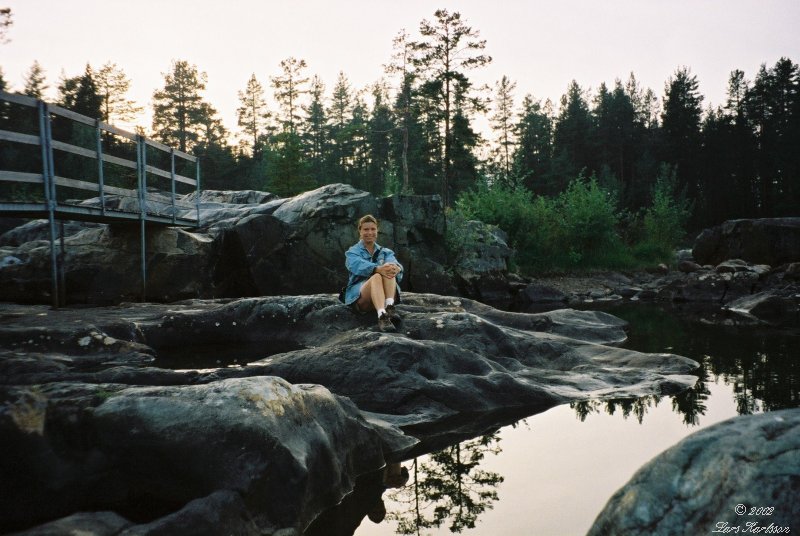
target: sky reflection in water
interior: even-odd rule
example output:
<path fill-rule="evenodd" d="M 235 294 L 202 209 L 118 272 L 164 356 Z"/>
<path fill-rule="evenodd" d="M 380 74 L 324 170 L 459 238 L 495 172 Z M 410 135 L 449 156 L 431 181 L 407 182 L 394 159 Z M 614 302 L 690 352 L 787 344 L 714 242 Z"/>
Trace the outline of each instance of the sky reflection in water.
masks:
<path fill-rule="evenodd" d="M 800 345 L 800 335 L 796 332 L 717 327 L 688 321 L 675 312 L 639 305 L 609 311 L 629 321 L 632 327 L 626 347 L 647 352 L 670 352 L 690 357 L 702 363 L 701 381 L 690 391 L 676 397 L 648 397 L 628 401 L 578 403 L 560 406 L 485 436 L 405 463 L 412 476 L 406 488 L 384 492 L 387 519 L 377 525 L 365 518 L 356 531 L 356 536 L 388 536 L 394 534 L 546 535 L 568 536 L 585 534 L 610 496 L 647 461 L 693 432 L 736 415 L 800 406 L 800 365 L 793 354 Z"/>

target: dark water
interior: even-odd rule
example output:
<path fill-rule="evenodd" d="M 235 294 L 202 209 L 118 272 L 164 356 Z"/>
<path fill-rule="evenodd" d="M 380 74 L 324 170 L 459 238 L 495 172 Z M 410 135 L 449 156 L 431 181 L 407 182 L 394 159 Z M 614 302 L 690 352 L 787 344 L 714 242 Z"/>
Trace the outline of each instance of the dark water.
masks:
<path fill-rule="evenodd" d="M 706 325 L 694 311 L 666 310 L 640 304 L 606 310 L 631 322 L 629 338 L 624 347 L 647 352 L 668 352 L 691 357 L 702 364 L 697 385 L 681 395 L 600 402 L 586 402 L 560 406 L 489 434 L 404 463 L 411 475 L 405 488 L 387 490 L 382 498 L 386 512 L 384 520 L 378 524 L 364 518 L 355 534 L 359 536 L 386 536 L 394 534 L 550 535 L 561 536 L 585 534 L 609 497 L 627 481 L 639 467 L 686 436 L 702 428 L 734 416 L 800 406 L 800 333 L 796 330 L 760 329 Z"/>
<path fill-rule="evenodd" d="M 218 344 L 205 343 L 201 345 L 186 344 L 179 346 L 165 346 L 156 348 L 157 352 L 155 366 L 168 369 L 204 369 L 241 366 L 277 354 L 301 349 L 301 346 L 291 341 L 284 341 L 274 340 L 267 343 L 244 343 L 232 346 L 229 342 Z"/>

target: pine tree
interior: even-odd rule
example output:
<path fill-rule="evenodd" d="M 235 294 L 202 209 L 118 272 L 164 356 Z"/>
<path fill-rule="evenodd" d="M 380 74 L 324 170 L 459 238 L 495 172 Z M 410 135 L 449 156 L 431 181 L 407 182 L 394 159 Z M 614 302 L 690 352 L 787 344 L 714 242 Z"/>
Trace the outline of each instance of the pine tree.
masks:
<path fill-rule="evenodd" d="M 380 194 L 386 191 L 385 180 L 390 173 L 397 173 L 390 166 L 391 137 L 395 129 L 394 118 L 388 103 L 389 96 L 387 88 L 381 83 L 377 83 L 372 87 L 373 106 L 367 126 L 367 141 L 369 153 L 368 157 L 369 167 L 367 172 L 368 182 L 367 186 L 370 191 L 376 194 Z M 390 193 L 400 193 L 396 191 Z"/>
<path fill-rule="evenodd" d="M 584 90 L 573 80 L 568 87 L 567 93 L 561 97 L 561 103 L 558 117 L 554 127 L 554 164 L 558 164 L 552 171 L 557 174 L 558 189 L 559 192 L 584 169 L 590 174 L 593 170 L 593 153 L 592 149 L 594 129 L 593 122 Z"/>
<path fill-rule="evenodd" d="M 303 75 L 303 71 L 307 66 L 305 61 L 290 57 L 280 62 L 282 72 L 280 76 L 271 77 L 271 83 L 274 90 L 274 96 L 278 103 L 281 110 L 279 118 L 284 131 L 294 134 L 301 119 L 300 112 L 302 108 L 300 100 L 302 96 L 308 93 L 306 86 L 309 79 Z"/>
<path fill-rule="evenodd" d="M 346 133 L 349 139 L 349 144 L 351 152 L 351 158 L 348 182 L 361 189 L 365 190 L 369 190 L 368 177 L 367 178 L 368 168 L 369 148 L 367 143 L 368 111 L 362 92 L 356 92 L 354 99 L 351 118 L 347 126 Z"/>
<path fill-rule="evenodd" d="M 497 149 L 500 166 L 500 182 L 510 185 L 512 181 L 512 158 L 516 142 L 513 127 L 514 103 L 513 91 L 516 87 L 516 83 L 510 81 L 505 75 L 495 85 L 494 113 L 491 119 L 491 125 L 496 137 Z"/>
<path fill-rule="evenodd" d="M 597 153 L 593 168 L 600 171 L 601 183 L 608 188 L 617 191 L 623 201 L 631 201 L 631 189 L 635 173 L 636 137 L 637 130 L 636 113 L 632 102 L 622 85 L 621 81 L 617 80 L 613 91 L 608 91 L 603 83 L 597 97 L 595 109 Z"/>
<path fill-rule="evenodd" d="M 337 182 L 352 183 L 352 179 L 349 175 L 354 149 L 354 141 L 352 137 L 352 131 L 349 127 L 352 118 L 353 108 L 353 101 L 352 88 L 344 73 L 340 72 L 332 92 L 331 105 L 328 110 L 330 149 L 330 155 L 332 163 L 333 179 Z"/>
<path fill-rule="evenodd" d="M 198 72 L 197 67 L 183 60 L 173 61 L 171 72 L 163 73 L 165 83 L 164 88 L 153 93 L 153 115 L 152 128 L 155 135 L 161 142 L 178 148 L 184 152 L 192 149 L 202 138 L 204 129 L 208 121 L 209 107 L 204 103 L 200 92 L 204 90 L 207 77 L 204 72 Z"/>
<path fill-rule="evenodd" d="M 114 62 L 106 62 L 93 76 L 102 102 L 100 110 L 102 120 L 108 123 L 131 123 L 143 109 L 126 96 L 130 87 L 130 82 L 124 72 Z"/>
<path fill-rule="evenodd" d="M 202 165 L 203 184 L 206 188 L 221 189 L 235 189 L 241 186 L 246 179 L 235 175 L 236 163 L 233 152 L 227 143 L 228 133 L 218 116 L 218 112 L 210 104 L 202 102 L 199 116 L 198 133 L 198 142 L 193 148 L 193 153 L 201 159 Z"/>
<path fill-rule="evenodd" d="M 98 118 L 101 116 L 101 112 L 102 100 L 99 94 L 91 66 L 87 63 L 84 73 L 81 75 L 69 78 L 64 78 L 58 88 L 60 94 L 59 103 L 63 107 L 89 117 Z"/>
<path fill-rule="evenodd" d="M 311 79 L 310 102 L 304 109 L 306 113 L 303 141 L 307 149 L 309 170 L 312 178 L 317 184 L 327 184 L 331 182 L 330 172 L 326 165 L 330 143 L 327 131 L 327 117 L 324 102 L 325 85 L 318 75 Z"/>
<path fill-rule="evenodd" d="M 553 130 L 552 103 L 548 100 L 543 108 L 540 101 L 529 94 L 523 99 L 521 112 L 519 120 L 515 127 L 515 132 L 518 142 L 514 157 L 514 176 L 519 178 L 527 188 L 539 195 L 554 194 L 556 190 L 547 183 L 547 179 L 550 175 L 550 168 L 552 156 L 552 140 Z"/>
<path fill-rule="evenodd" d="M 795 210 L 800 197 L 800 189 L 797 185 L 800 162 L 797 155 L 798 131 L 798 100 L 800 100 L 800 78 L 798 66 L 786 58 L 780 58 L 773 68 L 767 69 L 766 65 L 762 65 L 748 94 L 746 110 L 754 128 L 757 146 L 757 184 L 759 214 L 763 216 L 787 215 Z"/>
<path fill-rule="evenodd" d="M 0 44 L 4 44 L 8 42 L 7 34 L 9 29 L 13 24 L 12 14 L 11 9 L 6 7 L 7 8 L 0 8 Z"/>
<path fill-rule="evenodd" d="M 733 70 L 729 78 L 727 96 L 724 112 L 725 122 L 728 131 L 728 139 L 725 145 L 726 153 L 716 164 L 727 167 L 729 185 L 734 195 L 723 219 L 738 218 L 757 215 L 757 208 L 753 202 L 757 197 L 755 173 L 756 144 L 752 125 L 746 109 L 750 83 L 745 77 L 745 73 L 740 70 Z M 709 134 L 704 127 L 704 136 L 708 138 Z"/>
<path fill-rule="evenodd" d="M 437 19 L 433 22 L 423 20 L 420 24 L 421 41 L 414 43 L 413 47 L 418 55 L 414 59 L 414 64 L 426 75 L 425 90 L 442 123 L 442 164 L 441 193 L 444 205 L 451 206 L 451 168 L 453 164 L 453 125 L 456 108 L 455 101 L 460 92 L 464 99 L 469 88 L 469 82 L 465 72 L 485 65 L 491 62 L 491 57 L 480 52 L 485 49 L 486 41 L 478 39 L 480 33 L 464 23 L 459 12 L 450 13 L 446 10 L 440 9 L 433 14 Z M 463 105 L 460 110 L 463 119 L 467 119 Z"/>
<path fill-rule="evenodd" d="M 469 190 L 478 184 L 479 175 L 478 170 L 478 160 L 474 153 L 475 149 L 481 142 L 480 135 L 472 129 L 466 109 L 467 100 L 458 94 L 454 102 L 455 109 L 453 117 L 451 154 L 452 158 L 450 188 L 451 194 L 455 199 L 461 192 Z"/>
<path fill-rule="evenodd" d="M 440 174 L 441 170 L 439 147 L 438 125 L 436 121 L 429 119 L 423 108 L 427 102 L 413 86 L 413 76 L 409 75 L 404 78 L 394 103 L 394 115 L 402 118 L 402 126 L 394 132 L 391 141 L 393 163 L 392 167 L 402 170 L 403 184 L 401 191 L 408 193 L 431 194 L 441 192 Z"/>
<path fill-rule="evenodd" d="M 247 83 L 245 90 L 237 92 L 241 106 L 237 109 L 238 125 L 242 130 L 242 136 L 251 142 L 250 150 L 254 158 L 258 158 L 261 152 L 262 143 L 267 131 L 267 122 L 270 116 L 264 96 L 264 90 L 253 72 Z"/>
<path fill-rule="evenodd" d="M 665 93 L 662 120 L 663 143 L 662 160 L 677 166 L 680 190 L 685 188 L 690 200 L 696 200 L 699 208 L 704 204 L 697 198 L 701 195 L 697 166 L 701 142 L 702 96 L 698 91 L 699 84 L 696 78 L 686 66 L 678 69 L 665 85 Z"/>
<path fill-rule="evenodd" d="M 46 78 L 44 70 L 38 61 L 34 61 L 31 67 L 25 76 L 23 94 L 39 99 L 43 98 L 45 92 L 49 87 L 46 83 Z"/>
<path fill-rule="evenodd" d="M 400 74 L 400 89 L 398 93 L 397 105 L 395 106 L 396 114 L 400 119 L 400 129 L 402 140 L 400 155 L 402 174 L 402 192 L 411 192 L 408 157 L 409 145 L 409 136 L 411 117 L 411 99 L 412 87 L 415 76 L 412 70 L 413 60 L 413 46 L 406 31 L 402 29 L 393 40 L 393 50 L 392 61 L 384 67 L 387 73 Z"/>

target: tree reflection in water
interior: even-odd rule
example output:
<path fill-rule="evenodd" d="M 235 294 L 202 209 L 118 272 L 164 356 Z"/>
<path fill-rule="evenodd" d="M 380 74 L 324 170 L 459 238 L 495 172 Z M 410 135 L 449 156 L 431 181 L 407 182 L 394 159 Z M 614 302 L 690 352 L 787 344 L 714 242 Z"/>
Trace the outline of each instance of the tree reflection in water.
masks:
<path fill-rule="evenodd" d="M 623 347 L 649 353 L 668 352 L 690 357 L 702 364 L 697 372 L 699 379 L 693 388 L 671 397 L 673 411 L 681 415 L 685 424 L 696 427 L 699 423 L 699 418 L 705 414 L 710 393 L 708 383 L 721 381 L 733 389 L 737 412 L 741 415 L 800 406 L 800 362 L 794 355 L 800 344 L 800 334 L 796 330 L 737 327 L 714 325 L 698 322 L 698 314 L 638 305 L 634 307 L 619 307 L 608 311 L 630 322 L 629 338 Z M 583 401 L 571 404 L 581 422 L 591 414 L 603 411 L 612 415 L 620 409 L 624 418 L 634 416 L 640 424 L 649 409 L 658 405 L 663 397 L 653 395 L 635 399 L 595 401 Z"/>
<path fill-rule="evenodd" d="M 388 494 L 398 507 L 387 515 L 387 519 L 397 521 L 397 534 L 421 534 L 421 530 L 428 528 L 438 528 L 446 524 L 451 532 L 460 532 L 468 528 L 474 528 L 479 515 L 492 507 L 494 502 L 498 500 L 497 487 L 504 479 L 500 474 L 480 469 L 480 463 L 487 454 L 497 455 L 501 451 L 498 431 L 444 449 L 426 457 L 425 462 L 416 457 L 411 463 L 410 480 L 406 487 Z"/>
<path fill-rule="evenodd" d="M 616 309 L 610 311 L 631 323 L 629 338 L 624 347 L 650 353 L 668 352 L 689 357 L 701 363 L 696 384 L 682 393 L 668 397 L 653 395 L 636 398 L 580 401 L 569 404 L 581 422 L 598 413 L 619 414 L 643 424 L 647 413 L 660 404 L 670 403 L 673 412 L 679 414 L 686 426 L 697 427 L 708 410 L 711 382 L 721 382 L 731 386 L 738 414 L 743 414 L 800 406 L 800 360 L 796 359 L 796 348 L 800 347 L 800 334 L 796 331 L 735 328 L 705 325 L 678 313 L 640 304 L 630 310 Z M 459 533 L 475 526 L 481 514 L 492 508 L 498 499 L 497 487 L 505 479 L 500 474 L 480 469 L 487 454 L 500 454 L 500 436 L 498 431 L 404 463 L 410 469 L 410 479 L 404 488 L 385 493 L 392 506 L 384 519 L 396 522 L 396 534 L 419 535 L 442 528 Z"/>

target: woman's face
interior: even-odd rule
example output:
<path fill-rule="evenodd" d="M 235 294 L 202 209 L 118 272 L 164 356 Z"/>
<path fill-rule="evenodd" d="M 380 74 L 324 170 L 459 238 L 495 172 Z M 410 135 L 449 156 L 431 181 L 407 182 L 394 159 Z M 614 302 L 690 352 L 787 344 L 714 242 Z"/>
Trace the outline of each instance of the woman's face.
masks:
<path fill-rule="evenodd" d="M 378 228 L 376 224 L 372 222 L 364 222 L 361 226 L 359 230 L 359 236 L 360 240 L 367 244 L 374 244 L 377 238 Z"/>

